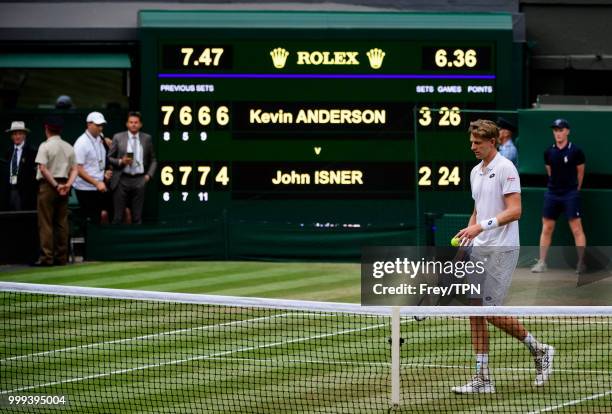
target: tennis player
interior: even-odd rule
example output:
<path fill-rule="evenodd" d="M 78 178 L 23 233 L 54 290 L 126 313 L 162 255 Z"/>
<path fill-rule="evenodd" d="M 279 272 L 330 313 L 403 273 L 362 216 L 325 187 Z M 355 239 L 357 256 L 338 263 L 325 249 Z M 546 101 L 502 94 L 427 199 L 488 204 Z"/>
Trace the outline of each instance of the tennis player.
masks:
<path fill-rule="evenodd" d="M 519 237 L 518 220 L 521 215 L 521 191 L 518 173 L 513 163 L 497 152 L 496 147 L 499 132 L 496 124 L 488 120 L 478 120 L 471 123 L 469 128 L 471 149 L 481 162 L 472 169 L 470 177 L 472 194 L 475 206 L 467 227 L 459 231 L 456 236 L 462 240 L 462 244 L 473 243 L 472 260 L 484 262 L 485 274 L 479 275 L 481 286 L 480 295 L 471 297 L 469 302 L 473 305 L 490 306 L 501 306 L 510 285 L 512 275 L 517 265 L 519 250 Z M 462 394 L 473 393 L 495 393 L 495 388 L 488 369 L 489 340 L 487 323 L 491 324 L 524 343 L 531 353 L 535 361 L 536 375 L 534 383 L 537 387 L 544 385 L 552 370 L 554 348 L 536 340 L 515 317 L 470 317 L 472 345 L 476 355 L 476 374 L 467 384 L 451 388 L 453 392 Z"/>

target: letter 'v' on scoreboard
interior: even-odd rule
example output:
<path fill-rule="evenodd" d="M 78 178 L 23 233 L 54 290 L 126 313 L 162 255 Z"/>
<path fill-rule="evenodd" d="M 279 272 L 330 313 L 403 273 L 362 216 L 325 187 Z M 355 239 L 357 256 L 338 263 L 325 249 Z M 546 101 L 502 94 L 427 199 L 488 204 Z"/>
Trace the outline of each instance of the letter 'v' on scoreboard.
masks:
<path fill-rule="evenodd" d="M 142 11 L 139 16 L 141 43 L 142 98 L 145 127 L 154 134 L 158 160 L 157 193 L 159 220 L 194 220 L 230 214 L 238 221 L 299 223 L 305 227 L 319 222 L 338 230 L 390 224 L 404 226 L 407 244 L 416 231 L 415 194 L 418 190 L 468 192 L 469 170 L 474 163 L 466 137 L 469 109 L 506 109 L 512 107 L 512 20 L 509 14 L 362 13 L 171 11 Z M 427 150 L 415 157 L 415 132 L 418 128 L 430 142 Z"/>

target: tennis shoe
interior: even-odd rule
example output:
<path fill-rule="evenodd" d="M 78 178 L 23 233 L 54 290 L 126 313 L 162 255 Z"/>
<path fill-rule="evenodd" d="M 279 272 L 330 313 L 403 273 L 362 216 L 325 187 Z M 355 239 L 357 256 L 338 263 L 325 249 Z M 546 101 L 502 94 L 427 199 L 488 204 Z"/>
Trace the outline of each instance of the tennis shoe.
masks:
<path fill-rule="evenodd" d="M 555 352 L 555 348 L 549 345 L 543 344 L 536 352 L 534 359 L 536 367 L 536 377 L 534 383 L 535 386 L 543 386 L 547 381 L 552 371 L 553 363 L 553 359 Z"/>
<path fill-rule="evenodd" d="M 537 259 L 537 261 L 533 267 L 532 265 L 531 272 L 536 273 L 542 273 L 547 271 L 547 267 L 546 263 L 542 260 Z"/>
<path fill-rule="evenodd" d="M 450 389 L 455 393 L 460 394 L 483 393 L 495 393 L 495 388 L 492 381 L 488 378 L 481 374 L 476 374 L 471 381 L 464 385 L 463 386 L 453 387 Z"/>

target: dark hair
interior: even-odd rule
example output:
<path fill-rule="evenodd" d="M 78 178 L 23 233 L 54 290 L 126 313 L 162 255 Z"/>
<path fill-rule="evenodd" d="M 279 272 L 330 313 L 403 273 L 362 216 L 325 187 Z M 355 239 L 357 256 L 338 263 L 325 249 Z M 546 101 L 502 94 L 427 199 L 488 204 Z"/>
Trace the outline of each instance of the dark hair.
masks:
<path fill-rule="evenodd" d="M 499 136 L 499 130 L 497 125 L 491 120 L 486 120 L 480 119 L 469 123 L 469 132 L 477 138 L 487 140 L 493 139 L 497 140 Z"/>
<path fill-rule="evenodd" d="M 129 119 L 131 117 L 137 117 L 142 123 L 142 116 L 140 112 L 138 111 L 129 111 L 128 114 L 127 118 Z"/>
<path fill-rule="evenodd" d="M 55 116 L 47 116 L 44 121 L 44 125 L 50 132 L 55 133 L 60 133 L 62 130 L 64 125 L 64 121 L 61 117 Z"/>

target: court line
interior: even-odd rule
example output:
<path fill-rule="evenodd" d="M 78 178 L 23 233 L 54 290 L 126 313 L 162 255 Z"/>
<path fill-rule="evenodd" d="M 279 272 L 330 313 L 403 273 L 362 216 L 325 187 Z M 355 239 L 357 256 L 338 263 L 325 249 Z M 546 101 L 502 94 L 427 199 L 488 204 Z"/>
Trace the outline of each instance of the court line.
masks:
<path fill-rule="evenodd" d="M 390 366 L 391 362 L 370 362 L 348 361 L 319 360 L 313 359 L 269 359 L 230 357 L 217 357 L 209 359 L 217 360 L 240 361 L 275 363 L 309 363 L 316 364 L 339 365 L 374 366 Z M 462 369 L 471 370 L 475 367 L 472 366 L 453 365 L 439 364 L 409 363 L 402 363 L 402 367 L 442 368 Z M 602 370 L 563 369 L 554 369 L 553 372 L 558 372 L 582 374 L 601 374 L 612 375 L 612 371 Z M 496 367 L 495 368 L 489 367 L 489 371 L 528 372 L 535 372 L 535 368 Z"/>
<path fill-rule="evenodd" d="M 79 349 L 94 348 L 105 345 L 130 342 L 131 341 L 151 339 L 162 336 L 171 335 L 200 330 L 206 330 L 221 327 L 272 319 L 280 317 L 286 317 L 295 315 L 304 316 L 308 316 L 331 317 L 338 316 L 338 314 L 326 313 L 313 313 L 291 312 L 287 312 L 282 314 L 243 320 L 222 323 L 214 325 L 208 325 L 192 328 L 188 328 L 145 335 L 101 342 L 75 346 L 58 349 L 27 354 L 0 359 L 0 363 L 15 360 L 25 359 L 31 357 L 42 356 L 57 353 L 73 351 Z M 380 318 L 380 316 L 372 315 L 358 315 L 370 318 Z"/>
<path fill-rule="evenodd" d="M 390 325 L 390 323 L 382 323 L 384 324 L 373 325 L 360 328 L 351 329 L 299 338 L 289 340 L 247 347 L 205 355 L 197 356 L 183 359 L 144 365 L 136 367 L 111 371 L 109 372 L 74 378 L 29 386 L 16 388 L 11 390 L 0 391 L 0 395 L 7 394 L 45 387 L 100 378 L 137 371 L 171 365 L 176 365 L 188 362 L 209 359 L 215 357 L 254 350 L 301 342 L 333 336 L 379 328 Z"/>
<path fill-rule="evenodd" d="M 554 406 L 547 407 L 539 410 L 529 412 L 528 414 L 536 414 L 553 411 L 562 408 L 570 406 L 577 405 L 583 402 L 593 400 L 610 395 L 612 395 L 612 390 L 611 390 L 604 393 L 596 394 L 580 399 L 570 401 Z"/>
<path fill-rule="evenodd" d="M 287 363 L 308 363 L 317 364 L 340 365 L 375 366 L 390 366 L 391 362 L 373 362 L 343 361 L 320 360 L 312 359 L 261 359 L 255 358 L 223 357 L 210 358 L 210 359 L 219 360 L 238 361 L 263 362 L 268 363 L 272 362 Z M 438 364 L 408 363 L 402 363 L 401 367 L 445 368 L 468 369 L 473 369 L 473 366 L 452 365 Z M 598 370 L 589 370 L 555 369 L 554 372 L 587 373 L 596 373 L 612 375 L 612 371 Z M 490 366 L 489 371 L 526 371 L 534 371 L 534 368 L 519 368 L 503 367 L 491 368 Z"/>
<path fill-rule="evenodd" d="M 132 341 L 143 340 L 164 336 L 171 335 L 193 331 L 213 329 L 215 328 L 259 321 L 296 314 L 293 312 L 281 314 L 236 321 L 228 322 L 212 325 L 208 325 L 163 332 L 133 337 L 81 345 L 46 351 L 21 355 L 5 358 L 0 360 L 0 364 L 8 361 L 24 359 L 31 357 L 42 356 L 57 353 L 67 352 L 82 349 L 99 347 L 100 346 L 112 344 L 124 343 Z"/>
<path fill-rule="evenodd" d="M 612 319 L 608 316 L 587 316 L 580 319 L 569 316 L 567 317 L 549 317 L 537 315 L 533 315 L 533 317 L 527 316 L 522 316 L 516 317 L 523 323 L 536 325 L 557 324 L 569 324 L 578 326 L 581 325 L 601 324 L 608 325 L 612 324 Z M 444 319 L 444 318 L 459 322 L 469 321 L 469 316 L 441 316 L 433 314 L 427 316 L 433 320 Z M 585 318 L 605 318 L 606 320 L 599 321 L 593 320 L 584 321 Z M 545 320 L 541 322 L 532 318 L 537 317 Z"/>

